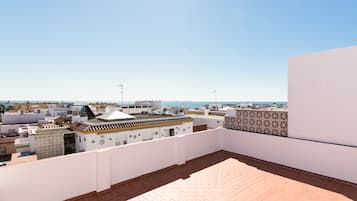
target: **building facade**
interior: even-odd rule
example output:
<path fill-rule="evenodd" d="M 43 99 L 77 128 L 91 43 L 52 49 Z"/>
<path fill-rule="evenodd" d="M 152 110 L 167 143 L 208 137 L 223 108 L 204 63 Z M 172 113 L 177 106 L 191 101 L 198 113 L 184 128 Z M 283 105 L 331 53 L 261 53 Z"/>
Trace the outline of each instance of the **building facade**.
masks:
<path fill-rule="evenodd" d="M 29 150 L 36 153 L 38 159 L 42 159 L 47 158 L 58 156 L 71 153 L 75 153 L 74 134 L 68 128 L 70 127 L 66 126 L 61 127 L 54 124 L 45 124 L 47 125 L 42 125 L 29 127 L 28 134 L 29 132 Z M 73 137 L 72 141 L 68 138 Z M 71 148 L 72 145 L 72 150 Z"/>
<path fill-rule="evenodd" d="M 76 133 L 76 148 L 77 152 L 87 151 L 91 150 L 122 145 L 132 143 L 156 139 L 178 135 L 193 133 L 193 119 L 189 117 L 165 117 L 167 118 L 147 119 L 143 119 L 120 121 L 106 122 L 94 123 L 84 122 L 73 125 L 72 128 Z"/>

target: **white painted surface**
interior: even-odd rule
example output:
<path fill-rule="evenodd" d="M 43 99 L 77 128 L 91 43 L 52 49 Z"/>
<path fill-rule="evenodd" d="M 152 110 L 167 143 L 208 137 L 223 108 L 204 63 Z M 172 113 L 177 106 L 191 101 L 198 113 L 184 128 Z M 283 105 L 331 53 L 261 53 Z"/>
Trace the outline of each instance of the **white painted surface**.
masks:
<path fill-rule="evenodd" d="M 289 93 L 288 97 L 289 105 L 289 136 L 300 138 L 357 146 L 357 141 L 355 125 L 357 110 L 356 104 L 357 102 L 357 81 L 356 77 L 357 73 L 357 46 L 347 48 L 339 49 L 289 58 Z"/>
<path fill-rule="evenodd" d="M 4 114 L 2 114 L 2 122 L 4 125 L 9 124 L 23 124 L 32 123 L 36 123 L 40 120 L 44 120 L 45 119 L 45 115 L 44 114 L 32 113 L 23 113 L 25 114 L 8 112 Z"/>
<path fill-rule="evenodd" d="M 357 168 L 357 160 L 353 160 L 357 155 L 357 148 L 309 141 L 268 135 L 249 133 L 241 131 L 229 130 L 228 129 L 224 131 L 223 142 L 223 148 L 224 150 L 249 156 L 263 160 L 268 161 L 303 170 L 355 183 L 357 183 L 357 176 L 356 172 Z"/>
<path fill-rule="evenodd" d="M 194 115 L 190 115 L 190 117 L 192 117 L 194 121 L 193 124 L 194 126 L 201 125 L 202 125 L 206 124 L 208 129 L 212 129 L 216 128 L 223 127 L 224 121 L 224 116 L 212 116 Z"/>
<path fill-rule="evenodd" d="M 170 137 L 170 129 L 174 130 L 174 136 L 192 133 L 193 129 L 193 122 L 188 122 L 186 123 L 182 123 L 175 125 L 150 128 L 129 130 L 127 131 L 114 132 L 99 134 L 85 134 L 77 132 L 76 142 L 76 146 L 78 151 L 88 151 L 117 146 L 118 145 L 128 144 L 156 139 Z"/>
<path fill-rule="evenodd" d="M 111 184 L 114 184 L 158 170 L 164 168 L 177 164 L 177 137 L 171 137 L 162 139 L 143 142 L 121 146 L 110 149 L 110 154 Z"/>
<path fill-rule="evenodd" d="M 185 135 L 185 139 L 186 161 L 211 153 L 221 150 L 220 144 L 221 130 L 222 129 L 212 129 L 214 130 L 210 130 L 198 132 L 191 134 Z"/>
<path fill-rule="evenodd" d="M 111 178 L 110 171 L 110 151 L 106 149 L 101 149 L 96 152 L 97 154 L 96 167 L 97 167 L 96 171 L 96 175 L 97 183 L 96 191 L 99 192 L 109 189 L 111 187 L 110 178 Z"/>
<path fill-rule="evenodd" d="M 280 164 L 351 182 L 357 183 L 357 161 L 352 159 L 357 155 L 357 148 L 329 144 L 260 134 L 249 133 L 221 128 L 206 131 L 142 142 L 88 152 L 69 155 L 22 164 L 0 168 L 0 200 L 20 201 L 25 200 L 45 200 L 54 201 L 66 199 L 94 191 L 100 191 L 108 189 L 111 185 L 177 164 L 182 164 L 189 160 L 220 150 L 225 150 Z"/>
<path fill-rule="evenodd" d="M 37 201 L 41 200 L 52 201 L 59 201 L 83 194 L 91 192 L 96 190 L 96 152 L 86 152 L 88 153 L 83 153 L 64 156 L 27 163 L 0 168 L 0 201 Z"/>

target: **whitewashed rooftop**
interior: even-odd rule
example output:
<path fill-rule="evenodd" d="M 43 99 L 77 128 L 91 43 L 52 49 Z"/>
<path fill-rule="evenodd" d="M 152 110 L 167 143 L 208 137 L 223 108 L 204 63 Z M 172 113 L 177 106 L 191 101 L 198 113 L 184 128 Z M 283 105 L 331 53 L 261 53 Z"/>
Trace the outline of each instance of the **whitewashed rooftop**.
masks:
<path fill-rule="evenodd" d="M 113 112 L 106 113 L 97 117 L 97 119 L 103 120 L 106 121 L 123 120 L 135 119 L 137 117 L 118 111 L 111 111 Z"/>

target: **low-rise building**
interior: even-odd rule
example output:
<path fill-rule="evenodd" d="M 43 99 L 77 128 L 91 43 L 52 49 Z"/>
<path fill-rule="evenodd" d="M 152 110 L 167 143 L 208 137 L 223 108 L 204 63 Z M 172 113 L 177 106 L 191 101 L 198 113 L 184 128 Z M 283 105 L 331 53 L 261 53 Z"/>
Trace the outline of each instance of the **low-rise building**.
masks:
<path fill-rule="evenodd" d="M 201 126 L 206 125 L 207 130 L 208 129 L 212 129 L 225 126 L 224 125 L 224 118 L 223 116 L 205 115 L 188 115 L 193 118 L 193 126 L 195 127 L 197 127 L 204 128 Z M 198 129 L 201 130 L 203 129 Z"/>
<path fill-rule="evenodd" d="M 76 148 L 78 152 L 93 150 L 101 148 L 116 146 L 131 143 L 144 141 L 190 133 L 193 131 L 193 118 L 186 116 L 181 116 L 177 117 L 162 115 L 139 115 L 133 116 L 116 111 L 112 113 L 100 116 L 88 122 L 75 123 L 72 128 L 76 133 Z"/>
<path fill-rule="evenodd" d="M 21 111 L 22 112 L 7 112 L 3 114 L 2 115 L 2 123 L 3 125 L 12 124 L 25 124 L 36 123 L 40 120 L 44 120 L 45 119 L 45 115 L 44 114 L 34 113 L 25 113 Z"/>
<path fill-rule="evenodd" d="M 161 101 L 155 100 L 157 101 L 153 100 L 145 100 L 141 101 L 135 101 L 134 105 L 139 106 L 149 106 L 154 109 L 160 109 L 161 107 Z"/>
<path fill-rule="evenodd" d="M 16 137 L 4 137 L 0 136 L 0 156 L 3 155 L 8 155 L 16 152 L 16 151 L 14 143 Z"/>
<path fill-rule="evenodd" d="M 40 159 L 52 157 L 68 154 L 75 153 L 74 133 L 68 130 L 69 126 L 62 126 L 51 123 L 47 124 L 40 124 L 37 126 L 30 126 L 28 130 L 29 140 L 29 152 L 35 152 L 39 160 Z"/>

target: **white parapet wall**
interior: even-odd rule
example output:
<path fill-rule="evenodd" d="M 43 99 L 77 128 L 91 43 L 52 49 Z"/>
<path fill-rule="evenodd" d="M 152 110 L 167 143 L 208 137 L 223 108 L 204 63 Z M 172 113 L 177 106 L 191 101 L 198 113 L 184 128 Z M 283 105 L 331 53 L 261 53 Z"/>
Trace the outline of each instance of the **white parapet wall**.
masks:
<path fill-rule="evenodd" d="M 288 135 L 291 137 L 316 140 L 318 141 L 357 146 L 357 141 L 355 124 L 357 112 L 357 81 L 356 77 L 357 73 L 357 46 L 352 47 L 332 50 L 289 58 L 289 90 L 288 94 L 289 114 L 289 124 Z"/>
<path fill-rule="evenodd" d="M 218 151 L 222 149 L 221 144 L 221 134 L 224 130 L 220 128 L 216 129 L 214 129 L 205 131 L 197 132 L 193 134 L 189 135 L 186 135 L 184 139 L 186 141 L 184 142 L 185 148 L 185 157 L 186 161 L 205 155 Z"/>
<path fill-rule="evenodd" d="M 12 166 L 0 167 L 0 201 L 21 201 L 25 200 L 32 201 L 44 200 L 49 201 L 59 201 L 96 191 L 99 192 L 110 188 L 112 185 L 155 171 L 171 166 L 184 164 L 188 160 L 221 150 L 221 129 L 212 129 L 212 130 L 158 139 L 149 141 L 130 144 L 87 152 L 46 159 Z"/>
<path fill-rule="evenodd" d="M 47 159 L 5 167 L 0 167 L 0 201 L 21 201 L 25 200 L 34 201 L 41 200 L 58 201 L 74 197 L 95 191 L 99 192 L 108 189 L 113 185 L 145 174 L 171 166 L 184 164 L 186 161 L 221 150 L 224 150 L 299 169 L 351 182 L 357 183 L 357 161 L 352 159 L 357 155 L 357 148 L 285 137 L 281 137 L 227 129 L 219 128 L 206 131 L 143 142 L 136 143 L 115 147 Z"/>
<path fill-rule="evenodd" d="M 88 193 L 96 190 L 96 152 L 85 152 L 87 153 L 82 153 L 58 157 L 5 167 L 0 167 L 0 201 L 37 201 L 41 200 L 52 201 L 58 201 L 79 195 Z"/>
<path fill-rule="evenodd" d="M 114 184 L 130 179 L 164 168 L 177 164 L 177 137 L 170 137 L 172 138 L 167 138 L 155 140 L 148 142 L 141 142 L 117 147 L 110 150 L 110 160 L 111 180 L 111 184 Z"/>
<path fill-rule="evenodd" d="M 227 151 L 249 156 L 259 159 L 287 166 L 307 171 L 326 176 L 348 181 L 353 183 L 357 183 L 357 176 L 356 172 L 357 168 L 357 160 L 353 160 L 357 155 L 357 148 L 332 144 L 282 137 L 244 132 L 245 131 L 228 130 L 228 129 L 223 132 L 222 140 L 223 138 L 222 148 Z"/>

